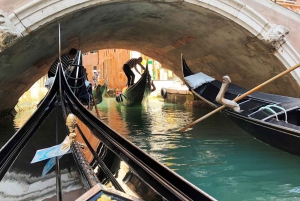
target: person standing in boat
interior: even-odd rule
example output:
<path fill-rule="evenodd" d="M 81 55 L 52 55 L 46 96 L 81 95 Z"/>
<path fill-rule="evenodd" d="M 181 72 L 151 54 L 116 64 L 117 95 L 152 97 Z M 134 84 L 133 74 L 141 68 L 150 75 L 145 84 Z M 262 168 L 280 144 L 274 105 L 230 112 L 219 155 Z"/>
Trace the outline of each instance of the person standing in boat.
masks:
<path fill-rule="evenodd" d="M 69 66 L 70 65 L 72 64 L 77 53 L 77 49 L 73 48 L 68 52 L 68 53 L 61 56 L 61 60 L 63 69 L 65 71 Z M 57 58 L 53 64 L 51 66 L 48 72 L 48 78 L 53 77 L 54 77 L 56 72 L 57 66 L 59 62 L 59 58 Z"/>
<path fill-rule="evenodd" d="M 96 71 L 93 71 L 93 75 L 92 78 L 94 86 L 95 89 L 99 84 L 98 82 L 99 74 L 100 74 L 98 70 L 94 70 Z"/>
<path fill-rule="evenodd" d="M 135 69 L 141 76 L 141 72 L 138 71 L 137 66 L 138 64 L 143 70 L 147 69 L 141 64 L 142 60 L 142 57 L 138 57 L 140 58 L 133 58 L 127 61 L 123 66 L 123 70 L 127 78 L 127 85 L 128 87 L 134 84 L 135 75 L 134 74 L 132 70 L 130 69 L 134 68 L 135 68 Z"/>

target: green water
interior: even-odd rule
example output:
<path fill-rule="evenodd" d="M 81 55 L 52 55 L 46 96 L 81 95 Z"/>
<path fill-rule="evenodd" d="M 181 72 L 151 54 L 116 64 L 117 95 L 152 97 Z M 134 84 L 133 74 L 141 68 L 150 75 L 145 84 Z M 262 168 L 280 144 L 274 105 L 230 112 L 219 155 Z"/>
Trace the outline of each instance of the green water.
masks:
<path fill-rule="evenodd" d="M 165 103 L 161 100 L 157 99 L 152 99 L 141 107 L 135 107 L 129 108 L 118 105 L 114 98 L 105 98 L 103 102 L 98 106 L 102 120 L 112 128 L 159 161 L 186 179 L 218 200 L 231 201 L 289 201 L 300 200 L 300 157 L 292 155 L 276 149 L 260 142 L 254 139 L 248 134 L 242 130 L 221 114 L 216 114 L 197 124 L 191 129 L 183 133 L 178 132 L 178 129 L 208 113 L 210 111 L 194 108 L 186 108 L 180 105 Z M 19 115 L 10 125 L 6 124 L 5 127 L 1 127 L 1 138 L 16 127 L 20 126 L 28 116 L 28 113 L 23 116 Z"/>

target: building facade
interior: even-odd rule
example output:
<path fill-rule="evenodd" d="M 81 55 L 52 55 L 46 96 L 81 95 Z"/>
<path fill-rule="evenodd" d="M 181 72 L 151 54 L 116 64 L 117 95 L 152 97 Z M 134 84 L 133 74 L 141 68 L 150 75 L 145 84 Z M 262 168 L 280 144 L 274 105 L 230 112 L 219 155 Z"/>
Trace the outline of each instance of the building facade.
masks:
<path fill-rule="evenodd" d="M 291 10 L 299 14 L 300 14 L 300 0 L 272 0 L 275 2 L 286 8 Z"/>
<path fill-rule="evenodd" d="M 89 81 L 93 83 L 93 80 L 96 76 L 96 82 L 101 85 L 108 81 L 108 89 L 113 90 L 120 90 L 125 87 L 127 82 L 127 78 L 122 68 L 125 62 L 132 58 L 137 58 L 141 56 L 143 59 L 142 63 L 145 67 L 148 61 L 149 72 L 151 76 L 155 83 L 170 81 L 178 80 L 177 76 L 174 75 L 171 70 L 166 69 L 157 61 L 138 52 L 122 49 L 106 49 L 102 50 L 97 50 L 88 52 L 83 54 L 83 64 L 87 71 Z M 135 74 L 135 82 L 141 77 L 134 69 L 133 71 Z M 138 70 L 142 73 L 142 69 L 137 65 Z"/>

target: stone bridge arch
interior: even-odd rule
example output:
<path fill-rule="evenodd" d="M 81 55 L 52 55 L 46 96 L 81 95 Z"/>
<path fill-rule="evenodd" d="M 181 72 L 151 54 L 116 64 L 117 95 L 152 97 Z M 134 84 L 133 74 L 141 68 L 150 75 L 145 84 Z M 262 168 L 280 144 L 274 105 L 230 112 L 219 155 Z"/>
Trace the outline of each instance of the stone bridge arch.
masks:
<path fill-rule="evenodd" d="M 218 79 L 227 73 L 234 83 L 248 88 L 252 88 L 300 61 L 299 54 L 287 40 L 285 36 L 289 31 L 286 27 L 271 23 L 243 2 L 234 0 L 219 0 L 213 1 L 197 0 L 167 1 L 163 0 L 151 1 L 142 0 L 138 1 L 108 0 L 83 0 L 79 1 L 65 0 L 61 1 L 57 0 L 45 1 L 31 1 L 10 13 L 1 12 L 0 39 L 1 44 L 0 61 L 0 97 L 2 101 L 0 110 L 10 110 L 15 106 L 20 96 L 37 80 L 46 73 L 49 67 L 58 55 L 58 22 L 61 26 L 62 46 L 62 53 L 67 52 L 70 47 L 76 47 L 84 52 L 97 49 L 118 48 L 136 50 L 155 59 L 174 72 L 177 76 L 181 77 L 180 60 L 180 55 L 182 52 L 194 72 L 202 71 Z M 299 85 L 300 81 L 297 71 L 290 74 L 269 85 L 262 90 L 269 92 L 293 96 L 300 96 Z"/>

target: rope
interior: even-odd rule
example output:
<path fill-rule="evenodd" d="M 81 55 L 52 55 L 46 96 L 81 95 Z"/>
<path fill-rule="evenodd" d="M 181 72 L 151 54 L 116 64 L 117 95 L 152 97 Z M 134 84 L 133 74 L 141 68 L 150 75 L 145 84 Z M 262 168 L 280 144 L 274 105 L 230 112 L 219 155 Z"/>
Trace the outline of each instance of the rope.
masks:
<path fill-rule="evenodd" d="M 85 75 L 85 73 L 82 77 L 78 78 L 69 76 L 69 75 L 66 76 L 68 80 L 69 78 L 75 80 L 84 79 Z"/>
<path fill-rule="evenodd" d="M 282 110 L 283 112 L 284 110 L 285 116 L 285 122 L 288 123 L 287 120 L 287 113 L 285 109 L 277 105 L 268 105 L 268 107 L 274 107 Z"/>
<path fill-rule="evenodd" d="M 70 74 L 66 74 L 67 81 L 70 77 L 70 79 L 75 80 L 83 80 L 83 84 L 79 86 L 75 87 L 73 87 L 69 85 L 70 88 L 73 89 L 78 89 L 82 87 L 82 85 L 83 87 L 85 83 L 84 80 L 85 82 L 84 78 L 86 77 L 86 73 L 84 71 L 82 77 L 77 78 L 75 77 L 71 77 L 71 73 L 73 72 L 68 73 Z M 73 66 L 79 66 L 84 67 L 81 65 L 74 65 L 76 64 L 72 65 Z"/>
<path fill-rule="evenodd" d="M 84 81 L 83 84 L 77 87 L 73 87 L 69 85 L 70 88 L 73 89 L 77 89 L 82 87 L 85 83 Z"/>
<path fill-rule="evenodd" d="M 260 111 L 265 109 L 272 112 L 276 117 L 277 121 L 279 121 L 278 118 L 277 113 L 272 109 L 267 106 L 263 106 L 265 107 L 262 107 L 258 110 Z"/>

